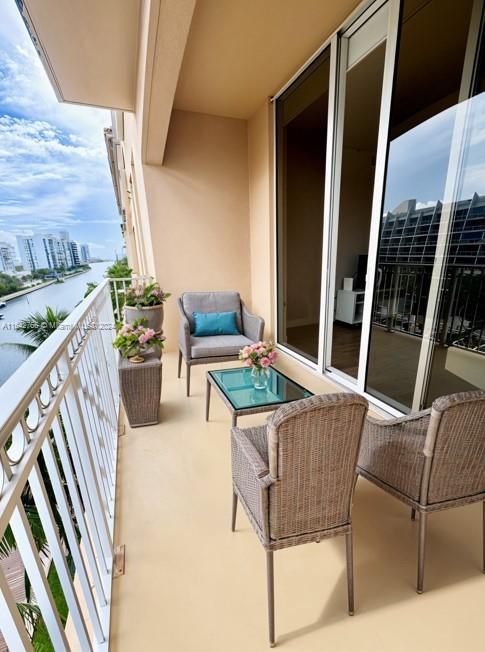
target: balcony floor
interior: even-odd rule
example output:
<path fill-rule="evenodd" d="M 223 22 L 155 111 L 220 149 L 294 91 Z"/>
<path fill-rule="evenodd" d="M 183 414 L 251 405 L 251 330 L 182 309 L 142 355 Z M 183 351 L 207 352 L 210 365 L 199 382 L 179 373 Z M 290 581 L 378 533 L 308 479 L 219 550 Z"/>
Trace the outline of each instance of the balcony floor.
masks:
<path fill-rule="evenodd" d="M 265 553 L 241 509 L 236 534 L 230 531 L 231 489 L 229 433 L 231 416 L 213 391 L 210 423 L 204 422 L 206 366 L 192 369 L 193 397 L 185 398 L 185 379 L 176 379 L 176 356 L 170 353 L 165 356 L 160 425 L 126 430 L 119 443 L 116 543 L 126 544 L 126 575 L 114 580 L 111 649 L 116 652 L 150 651 L 189 652 L 257 652 L 267 650 Z M 485 578 L 481 571 L 481 505 L 473 505 L 430 516 L 424 595 L 418 596 L 414 590 L 416 563 L 417 528 L 405 506 L 365 481 L 358 480 L 354 509 L 354 535 L 356 614 L 352 619 L 346 615 L 346 593 L 344 537 L 276 552 L 275 557 L 276 623 L 277 645 L 283 650 L 302 652 L 342 652 L 473 651 L 483 650 L 483 600 L 485 593 Z M 301 371 L 298 379 L 314 391 L 332 391 L 329 384 Z M 239 419 L 240 426 L 264 422 L 265 414 Z"/>

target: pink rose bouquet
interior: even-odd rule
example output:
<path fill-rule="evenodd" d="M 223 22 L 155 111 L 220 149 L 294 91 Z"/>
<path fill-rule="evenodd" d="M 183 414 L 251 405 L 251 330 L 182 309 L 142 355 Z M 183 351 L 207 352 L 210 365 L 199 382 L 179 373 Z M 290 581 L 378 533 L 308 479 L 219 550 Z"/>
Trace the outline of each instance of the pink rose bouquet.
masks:
<path fill-rule="evenodd" d="M 246 366 L 260 370 L 269 368 L 276 360 L 278 354 L 273 343 L 264 341 L 261 341 L 244 347 L 239 353 L 239 359 L 246 364 Z"/>
<path fill-rule="evenodd" d="M 152 346 L 156 344 L 163 349 L 163 340 L 161 336 L 156 334 L 154 330 L 145 326 L 147 319 L 139 319 L 130 324 L 123 325 L 118 328 L 116 337 L 113 342 L 113 346 L 118 349 L 123 357 L 129 358 L 138 356 L 141 352 L 146 351 Z"/>

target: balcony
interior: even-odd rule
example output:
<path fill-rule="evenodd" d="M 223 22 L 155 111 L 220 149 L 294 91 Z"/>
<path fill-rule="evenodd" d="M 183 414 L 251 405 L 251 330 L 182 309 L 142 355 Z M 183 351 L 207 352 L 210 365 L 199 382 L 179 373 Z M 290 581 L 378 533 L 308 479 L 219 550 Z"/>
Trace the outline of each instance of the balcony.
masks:
<path fill-rule="evenodd" d="M 193 369 L 193 396 L 186 399 L 184 382 L 177 379 L 175 353 L 164 354 L 162 400 L 159 425 L 130 430 L 119 410 L 116 362 L 111 345 L 113 313 L 108 280 L 76 307 L 64 329 L 54 334 L 0 390 L 3 482 L 0 503 L 0 523 L 2 535 L 9 523 L 54 650 L 169 650 L 178 651 L 266 650 L 266 607 L 264 552 L 241 511 L 236 533 L 230 531 L 231 480 L 229 435 L 230 419 L 224 404 L 214 399 L 209 423 L 204 420 L 205 367 Z M 346 616 L 345 548 L 341 539 L 283 550 L 276 555 L 276 621 L 279 647 L 289 650 L 409 650 L 481 650 L 483 579 L 480 574 L 481 508 L 478 504 L 434 514 L 431 524 L 427 566 L 427 592 L 419 597 L 414 592 L 417 527 L 404 506 L 365 481 L 358 480 L 354 510 L 356 617 Z M 47 579 L 45 559 L 38 552 L 22 500 L 28 483 L 70 613 L 64 627 Z M 32 650 L 29 629 L 25 627 L 4 574 L 0 570 L 0 627 L 10 650 Z M 297 379 L 319 393 L 336 389 L 328 382 L 300 369 Z M 126 547 L 124 575 L 113 578 L 113 556 L 118 544 Z M 242 418 L 242 426 L 262 423 L 263 415 Z M 66 560 L 71 556 L 75 572 Z"/>

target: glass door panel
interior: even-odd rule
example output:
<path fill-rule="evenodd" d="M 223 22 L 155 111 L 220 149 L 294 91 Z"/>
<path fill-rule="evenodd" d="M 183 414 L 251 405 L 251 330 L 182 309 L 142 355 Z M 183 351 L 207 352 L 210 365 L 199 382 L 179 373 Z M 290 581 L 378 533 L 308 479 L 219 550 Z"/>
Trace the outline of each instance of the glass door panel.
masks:
<path fill-rule="evenodd" d="M 439 310 L 434 332 L 431 369 L 424 405 L 429 406 L 438 396 L 476 389 L 485 389 L 485 40 L 482 35 L 482 45 L 479 53 L 473 97 L 465 103 L 466 119 L 462 163 L 456 197 L 452 212 L 446 259 L 440 292 Z"/>
<path fill-rule="evenodd" d="M 277 232 L 278 244 L 278 342 L 313 362 L 317 362 L 319 349 L 320 304 L 326 149 L 329 94 L 330 48 L 327 48 L 291 86 L 276 101 Z"/>
<path fill-rule="evenodd" d="M 407 413 L 412 407 L 434 262 L 454 134 L 473 0 L 403 0 L 394 88 L 391 109 L 387 168 L 378 253 L 367 369 L 366 392 Z"/>
<path fill-rule="evenodd" d="M 340 159 L 340 175 L 336 183 L 340 188 L 338 200 L 334 208 L 336 224 L 336 246 L 334 254 L 334 282 L 331 288 L 333 309 L 330 316 L 331 346 L 329 366 L 357 380 L 366 282 L 367 258 L 371 218 L 379 122 L 386 44 L 385 39 L 387 32 L 387 5 L 385 5 L 348 39 L 342 39 L 342 51 L 348 53 L 345 59 L 340 92 L 345 93 L 344 110 L 340 119 L 343 123 L 341 139 L 337 146 Z"/>

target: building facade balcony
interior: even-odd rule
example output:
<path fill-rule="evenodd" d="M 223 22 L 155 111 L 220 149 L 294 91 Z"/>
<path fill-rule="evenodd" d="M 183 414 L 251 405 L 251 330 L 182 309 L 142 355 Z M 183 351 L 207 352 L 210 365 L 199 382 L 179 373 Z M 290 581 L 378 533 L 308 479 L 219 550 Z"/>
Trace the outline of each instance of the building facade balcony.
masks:
<path fill-rule="evenodd" d="M 23 0 L 19 8 L 59 100 L 111 109 L 112 124 L 105 131 L 108 158 L 129 263 L 135 274 L 153 278 L 174 294 L 236 290 L 265 322 L 265 338 L 276 342 L 280 370 L 316 394 L 350 391 L 368 399 L 373 416 L 403 418 L 429 408 L 439 396 L 485 389 L 484 179 L 485 21 L 483 0 L 380 0 L 229 2 L 202 0 L 58 4 L 55 0 Z M 113 330 L 98 328 L 121 317 L 118 293 L 106 283 L 86 298 L 70 317 L 71 331 L 54 335 L 0 391 L 0 406 L 11 405 L 1 417 L 3 492 L 0 501 L 0 527 L 11 525 L 55 649 L 189 650 L 265 650 L 264 558 L 247 520 L 241 515 L 236 534 L 230 531 L 231 483 L 229 421 L 223 402 L 214 401 L 212 419 L 205 423 L 205 368 L 194 366 L 191 397 L 177 376 L 179 318 L 175 300 L 165 305 L 162 403 L 158 425 L 131 430 L 120 410 L 116 363 L 111 346 Z M 360 479 L 354 496 L 356 617 L 350 621 L 345 614 L 344 544 L 338 540 L 283 551 L 277 570 L 278 642 L 289 650 L 448 650 L 481 648 L 481 505 L 471 505 L 435 515 L 429 536 L 429 594 L 413 595 L 416 529 L 408 510 Z M 19 500 L 27 483 L 41 512 L 69 606 L 68 637 L 50 596 Z M 70 552 L 77 551 L 76 575 L 69 574 L 38 471 L 39 459 L 49 461 L 54 484 L 68 491 L 73 507 L 59 492 Z M 29 649 L 30 638 L 1 574 L 3 635 L 12 649 Z M 114 579 L 115 548 L 125 545 L 125 573 Z M 263 425 L 263 416 L 245 416 L 244 425 Z M 482 448 L 476 447 L 477 469 L 485 468 Z M 99 55 L 108 34 L 111 47 Z"/>

